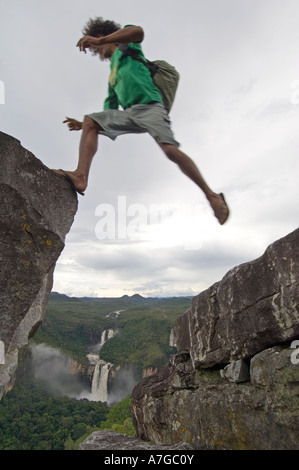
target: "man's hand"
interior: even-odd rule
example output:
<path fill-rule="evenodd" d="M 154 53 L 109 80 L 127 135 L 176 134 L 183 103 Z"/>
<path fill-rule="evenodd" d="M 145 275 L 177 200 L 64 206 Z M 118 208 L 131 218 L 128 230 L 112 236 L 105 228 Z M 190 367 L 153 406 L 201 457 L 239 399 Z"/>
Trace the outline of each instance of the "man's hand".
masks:
<path fill-rule="evenodd" d="M 99 38 L 91 36 L 84 36 L 78 41 L 77 46 L 80 50 L 80 53 L 82 50 L 85 54 L 86 53 L 86 49 L 90 48 L 94 48 L 99 46 L 102 42 L 103 38 L 101 37 Z"/>
<path fill-rule="evenodd" d="M 82 129 L 82 122 L 78 121 L 77 120 L 72 118 L 66 117 L 66 118 L 63 122 L 63 123 L 67 123 L 68 126 L 70 131 L 76 130 L 77 131 Z"/>

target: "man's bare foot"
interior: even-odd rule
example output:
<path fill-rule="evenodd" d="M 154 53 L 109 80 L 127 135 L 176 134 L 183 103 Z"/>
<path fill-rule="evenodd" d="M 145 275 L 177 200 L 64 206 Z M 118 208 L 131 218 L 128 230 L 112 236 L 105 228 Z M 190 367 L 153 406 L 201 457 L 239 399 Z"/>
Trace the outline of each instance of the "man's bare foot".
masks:
<path fill-rule="evenodd" d="M 221 193 L 219 194 L 215 194 L 209 197 L 208 199 L 216 217 L 221 225 L 223 225 L 227 220 L 229 216 L 229 209 L 227 205 L 223 194 Z"/>
<path fill-rule="evenodd" d="M 84 195 L 84 190 L 87 188 L 86 179 L 83 174 L 78 173 L 80 172 L 74 171 L 69 171 L 67 172 L 63 170 L 59 169 L 60 170 L 52 170 L 59 175 L 64 177 L 70 184 L 73 190 L 77 192 L 82 195 Z"/>

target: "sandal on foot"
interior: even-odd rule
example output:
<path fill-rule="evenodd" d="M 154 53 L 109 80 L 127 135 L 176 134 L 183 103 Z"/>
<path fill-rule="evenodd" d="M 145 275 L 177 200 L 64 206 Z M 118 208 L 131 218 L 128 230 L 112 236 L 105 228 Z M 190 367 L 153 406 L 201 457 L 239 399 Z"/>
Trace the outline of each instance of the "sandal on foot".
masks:
<path fill-rule="evenodd" d="M 229 216 L 229 209 L 225 200 L 223 193 L 220 193 L 219 195 L 222 199 L 222 203 L 220 207 L 219 207 L 217 211 L 215 211 L 215 216 L 218 220 L 221 225 L 223 225 L 227 220 Z"/>

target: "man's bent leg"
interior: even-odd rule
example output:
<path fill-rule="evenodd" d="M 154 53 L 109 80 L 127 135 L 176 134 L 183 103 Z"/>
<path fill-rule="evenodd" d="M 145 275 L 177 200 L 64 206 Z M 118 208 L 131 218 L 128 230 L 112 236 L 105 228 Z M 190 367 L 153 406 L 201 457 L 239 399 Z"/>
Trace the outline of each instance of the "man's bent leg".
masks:
<path fill-rule="evenodd" d="M 160 146 L 168 158 L 172 161 L 178 165 L 182 172 L 188 176 L 204 193 L 208 200 L 220 224 L 224 224 L 228 217 L 229 211 L 227 206 L 223 198 L 220 194 L 215 193 L 208 185 L 201 174 L 199 170 L 191 158 L 185 154 L 175 145 L 169 144 L 159 143 Z"/>
<path fill-rule="evenodd" d="M 91 165 L 94 156 L 97 150 L 98 142 L 98 133 L 101 129 L 99 125 L 89 117 L 85 115 L 82 127 L 82 133 L 79 148 L 79 157 L 76 171 L 69 171 L 67 172 L 72 181 L 74 185 L 78 190 L 83 191 L 86 189 L 88 182 L 88 178 Z M 64 174 L 58 170 L 56 172 L 60 174 Z"/>
<path fill-rule="evenodd" d="M 81 177 L 82 183 L 85 187 L 83 188 L 86 189 L 88 182 L 88 178 L 91 165 L 94 156 L 97 151 L 98 145 L 98 133 L 101 129 L 99 125 L 93 120 L 89 117 L 85 116 L 83 123 L 82 132 L 79 148 L 79 156 L 77 168 L 74 172 Z"/>

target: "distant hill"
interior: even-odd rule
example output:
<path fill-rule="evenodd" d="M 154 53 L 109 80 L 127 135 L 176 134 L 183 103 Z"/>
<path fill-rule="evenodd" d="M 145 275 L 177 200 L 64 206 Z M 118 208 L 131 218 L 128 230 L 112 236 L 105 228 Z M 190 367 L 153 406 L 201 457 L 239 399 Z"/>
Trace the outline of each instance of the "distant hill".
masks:
<path fill-rule="evenodd" d="M 102 332 L 107 329 L 117 330 L 117 334 L 105 344 L 100 353 L 102 359 L 117 365 L 133 364 L 140 370 L 146 367 L 160 367 L 166 363 L 169 357 L 175 350 L 169 346 L 169 335 L 177 317 L 186 311 L 191 306 L 191 297 L 151 298 L 145 298 L 138 294 L 130 296 L 126 295 L 119 298 L 76 298 L 53 292 L 50 297 L 44 321 L 34 337 L 34 341 L 39 343 L 43 342 L 60 350 L 83 364 L 87 362 L 86 356 L 91 346 L 100 342 Z"/>

